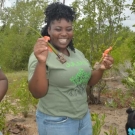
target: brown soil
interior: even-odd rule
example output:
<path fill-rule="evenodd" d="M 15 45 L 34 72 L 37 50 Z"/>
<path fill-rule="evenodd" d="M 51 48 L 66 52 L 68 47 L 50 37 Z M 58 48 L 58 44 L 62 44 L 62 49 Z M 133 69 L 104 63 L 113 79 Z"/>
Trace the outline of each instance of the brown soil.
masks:
<path fill-rule="evenodd" d="M 9 113 L 6 117 L 8 122 L 7 127 L 9 129 L 10 133 L 10 135 L 15 135 L 14 131 L 15 133 L 16 131 L 16 130 L 19 132 L 17 133 L 15 134 L 17 135 L 38 135 L 37 130 L 37 128 L 35 118 L 35 113 L 30 113 L 32 114 L 28 114 L 28 115 L 25 119 L 24 116 L 21 114 L 16 116 L 12 115 L 9 115 Z M 19 128 L 20 127 L 22 127 L 22 130 Z M 18 131 L 17 129 L 19 129 L 19 131 Z M 15 125 L 18 125 L 18 127 L 17 126 Z"/>
<path fill-rule="evenodd" d="M 118 134 L 119 135 L 126 135 L 125 128 L 125 126 L 127 118 L 126 109 L 128 108 L 117 109 L 105 107 L 103 104 L 100 104 L 96 105 L 90 105 L 89 107 L 91 111 L 91 113 L 96 113 L 100 115 L 106 114 L 105 115 L 105 123 L 102 128 L 101 131 L 100 135 L 105 135 L 105 130 L 109 135 L 109 131 L 110 127 L 116 127 Z M 28 113 L 28 117 L 24 118 L 22 114 L 16 116 L 10 115 L 8 114 L 6 117 L 9 124 L 7 126 L 9 131 L 10 130 L 12 129 L 12 132 L 18 132 L 18 134 L 17 135 L 38 135 L 37 130 L 37 128 L 35 120 L 35 111 L 29 114 Z M 110 81 L 112 82 L 108 82 L 109 86 L 113 89 L 118 88 L 122 88 L 124 89 L 123 85 L 120 82 L 116 81 Z M 9 134 L 11 135 L 15 135 L 16 134 Z"/>
<path fill-rule="evenodd" d="M 90 107 L 91 113 L 96 113 L 100 115 L 101 115 L 105 114 L 106 118 L 105 116 L 105 123 L 102 128 L 101 131 L 100 135 L 105 135 L 104 131 L 105 132 L 109 133 L 109 129 L 112 127 L 116 127 L 118 135 L 126 135 L 125 128 L 125 126 L 127 118 L 126 110 L 127 108 L 118 109 L 108 108 L 102 105 L 91 105 Z"/>
<path fill-rule="evenodd" d="M 109 132 L 110 127 L 116 127 L 118 134 L 119 135 L 126 135 L 125 128 L 125 124 L 127 119 L 126 108 L 118 109 L 108 108 L 102 105 L 90 105 L 89 107 L 91 111 L 91 113 L 96 113 L 100 115 L 98 116 L 105 114 L 105 123 L 102 128 L 101 131 L 100 135 L 105 135 L 105 130 L 108 134 Z M 18 129 L 21 131 L 19 133 L 19 130 L 17 135 L 38 135 L 37 130 L 37 128 L 35 120 L 35 113 L 31 114 L 29 114 L 25 119 L 22 114 L 15 116 L 11 115 L 7 115 L 7 121 L 11 121 L 9 122 L 8 123 L 8 129 L 12 130 L 13 131 L 17 129 Z M 19 126 L 23 128 L 23 131 L 18 128 Z M 13 133 L 9 135 L 15 135 Z M 12 125 L 12 126 L 9 125 L 13 124 Z M 18 126 L 18 127 L 16 126 L 17 124 Z"/>

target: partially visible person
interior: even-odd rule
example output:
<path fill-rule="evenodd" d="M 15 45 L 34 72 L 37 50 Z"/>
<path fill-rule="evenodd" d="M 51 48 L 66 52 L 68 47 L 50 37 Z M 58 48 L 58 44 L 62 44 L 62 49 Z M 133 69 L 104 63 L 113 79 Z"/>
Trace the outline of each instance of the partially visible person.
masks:
<path fill-rule="evenodd" d="M 41 32 L 42 36 L 50 36 L 50 42 L 60 55 L 61 53 L 65 60 L 59 58 L 59 60 L 54 52 L 50 51 L 47 42 L 42 38 L 37 39 L 33 50 L 34 50 L 29 59 L 28 68 L 28 73 L 29 89 L 32 94 L 35 98 L 39 99 L 36 115 L 36 119 L 38 130 L 39 135 L 92 135 L 92 124 L 90 115 L 90 111 L 88 107 L 86 89 L 87 85 L 92 86 L 96 84 L 102 77 L 104 71 L 111 68 L 113 63 L 113 58 L 108 55 L 105 56 L 101 64 L 98 69 L 92 70 L 91 66 L 89 62 L 85 57 L 83 53 L 74 47 L 72 40 L 73 40 L 73 22 L 76 18 L 76 14 L 73 8 L 58 2 L 50 4 L 46 9 L 45 14 L 45 21 L 46 25 Z"/>
<path fill-rule="evenodd" d="M 8 89 L 8 79 L 7 78 L 1 69 L 0 67 L 0 100 L 1 102 L 4 97 Z"/>
<path fill-rule="evenodd" d="M 127 135 L 135 135 L 135 110 L 130 107 L 126 110 L 127 115 L 128 113 L 127 120 L 125 127 Z"/>

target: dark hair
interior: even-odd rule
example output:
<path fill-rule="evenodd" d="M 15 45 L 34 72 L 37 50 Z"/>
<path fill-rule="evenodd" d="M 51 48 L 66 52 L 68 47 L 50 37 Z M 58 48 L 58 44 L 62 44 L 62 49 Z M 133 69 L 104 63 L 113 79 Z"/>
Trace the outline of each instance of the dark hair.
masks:
<path fill-rule="evenodd" d="M 49 5 L 48 6 L 45 11 L 44 13 L 46 17 L 45 16 L 45 21 L 46 25 L 42 28 L 41 33 L 42 36 L 49 36 L 48 32 L 48 28 L 51 22 L 55 20 L 58 20 L 62 18 L 66 19 L 68 21 L 72 21 L 72 22 L 76 19 L 76 15 L 74 10 L 73 8 L 63 4 L 59 2 L 55 2 Z M 70 49 L 75 52 L 74 45 L 73 47 L 73 42 L 71 39 L 71 41 L 68 46 L 69 46 Z"/>

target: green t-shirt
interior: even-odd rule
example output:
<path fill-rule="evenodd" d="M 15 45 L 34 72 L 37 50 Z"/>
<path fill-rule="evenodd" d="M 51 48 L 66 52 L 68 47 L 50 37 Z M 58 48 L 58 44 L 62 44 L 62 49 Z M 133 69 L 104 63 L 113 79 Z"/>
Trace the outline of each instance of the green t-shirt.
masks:
<path fill-rule="evenodd" d="M 91 75 L 91 67 L 88 61 L 80 51 L 76 49 L 75 53 L 69 49 L 70 56 L 68 56 L 64 55 L 64 56 L 67 61 L 63 64 L 59 61 L 58 61 L 56 57 L 58 57 L 53 52 L 49 52 L 49 53 L 46 64 L 47 66 L 47 77 L 49 81 L 48 91 L 46 95 L 43 97 L 39 99 L 38 107 L 39 108 L 37 109 L 46 114 L 54 116 L 67 116 L 67 117 L 80 119 L 81 118 L 87 113 L 88 109 L 86 87 Z M 30 80 L 34 72 L 37 62 L 37 60 L 33 53 L 32 53 L 29 60 L 28 70 L 29 76 L 28 75 L 28 80 Z"/>

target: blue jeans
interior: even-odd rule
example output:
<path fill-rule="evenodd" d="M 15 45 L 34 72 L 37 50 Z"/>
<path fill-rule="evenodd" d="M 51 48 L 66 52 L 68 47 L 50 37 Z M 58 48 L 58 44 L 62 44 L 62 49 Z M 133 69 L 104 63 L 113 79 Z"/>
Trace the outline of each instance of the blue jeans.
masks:
<path fill-rule="evenodd" d="M 48 115 L 45 114 L 37 110 L 36 113 L 36 120 L 38 128 L 38 131 L 39 135 L 92 135 L 92 125 L 91 121 L 90 112 L 88 111 L 86 115 L 81 119 L 74 119 L 67 117 L 56 117 Z"/>

